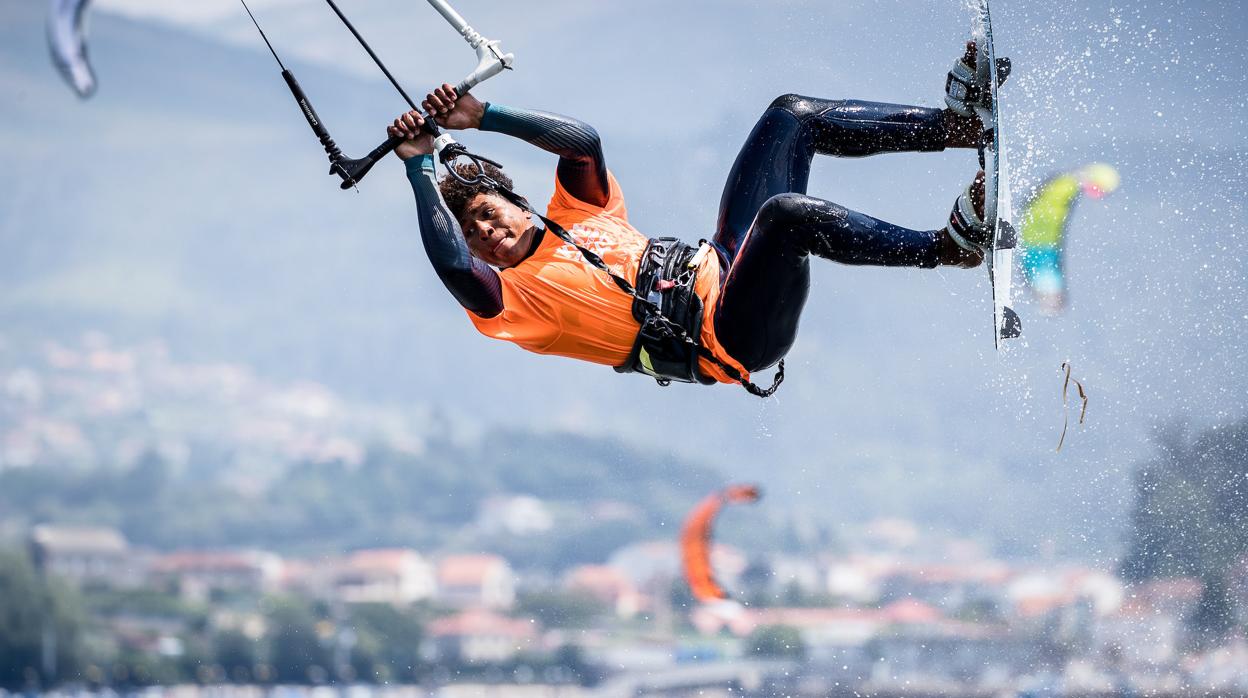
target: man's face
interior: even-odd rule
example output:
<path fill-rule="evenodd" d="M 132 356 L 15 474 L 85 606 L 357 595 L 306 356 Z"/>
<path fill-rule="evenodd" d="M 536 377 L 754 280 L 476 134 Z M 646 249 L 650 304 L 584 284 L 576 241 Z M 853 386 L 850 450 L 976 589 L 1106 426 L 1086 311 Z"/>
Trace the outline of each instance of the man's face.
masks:
<path fill-rule="evenodd" d="M 531 214 L 494 194 L 477 194 L 466 206 L 460 221 L 467 244 L 473 256 L 489 264 L 503 268 L 514 266 L 522 260 L 529 251 L 535 230 L 531 222 Z"/>

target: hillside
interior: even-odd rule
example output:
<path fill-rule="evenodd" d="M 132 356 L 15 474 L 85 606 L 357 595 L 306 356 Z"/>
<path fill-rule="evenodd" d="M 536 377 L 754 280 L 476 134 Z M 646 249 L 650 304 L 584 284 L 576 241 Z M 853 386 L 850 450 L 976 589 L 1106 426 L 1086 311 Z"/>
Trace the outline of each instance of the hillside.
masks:
<path fill-rule="evenodd" d="M 1219 123 L 1217 114 L 1238 114 L 1245 96 L 1216 75 L 1199 84 L 1167 70 L 1193 35 L 1212 32 L 1208 19 L 1148 37 L 1155 18 L 1131 16 L 1115 30 L 1115 10 L 1094 4 L 1064 17 L 1007 3 L 1003 43 L 1014 48 L 1018 191 L 1055 167 L 1108 158 L 1124 173 L 1124 189 L 1104 204 L 1081 206 L 1070 249 L 1072 309 L 1063 319 L 1041 319 L 1024 304 L 1025 338 L 1002 357 L 992 356 L 983 274 L 817 267 L 811 301 L 780 397 L 762 404 L 729 387 L 659 389 L 644 380 L 564 360 L 536 357 L 477 336 L 433 277 L 418 243 L 409 192 L 396 162 L 383 163 L 358 194 L 340 194 L 261 45 L 242 50 L 196 35 L 99 13 L 91 31 L 102 90 L 93 102 L 79 105 L 56 80 L 42 47 L 41 3 L 6 4 L 0 30 L 0 141 L 10 165 L 0 175 L 0 321 L 10 338 L 67 338 L 95 328 L 128 342 L 160 338 L 185 360 L 239 361 L 274 379 L 319 381 L 356 400 L 434 410 L 471 425 L 608 436 L 671 457 L 710 461 L 729 478 L 760 477 L 796 511 L 829 524 L 881 514 L 910 515 L 1006 539 L 1024 551 L 1055 535 L 1059 546 L 1109 556 L 1120 537 L 1130 465 L 1147 451 L 1151 427 L 1182 412 L 1207 423 L 1243 413 L 1248 372 L 1242 359 L 1246 299 L 1245 132 Z M 932 103 L 963 22 L 931 7 L 890 25 L 890 41 L 915 50 L 891 57 L 820 39 L 826 11 L 804 7 L 775 19 L 763 9 L 735 8 L 760 24 L 759 45 L 717 52 L 713 71 L 696 51 L 715 48 L 712 34 L 610 75 L 610 91 L 580 78 L 550 100 L 595 122 L 642 231 L 696 238 L 709 230 L 720 183 L 739 141 L 768 99 L 787 90 Z M 907 225 L 937 225 L 972 165 L 965 153 L 817 163 L 810 191 Z M 398 106 L 384 85 L 294 60 L 292 66 L 338 140 L 350 153 L 370 148 Z M 519 45 L 536 62 L 495 94 L 535 106 L 565 54 L 549 50 L 536 31 Z M 637 113 L 633 95 L 646 94 L 648 77 L 698 65 L 699 100 L 677 103 L 678 80 L 652 88 L 697 117 Z M 1061 423 L 1059 364 L 1069 359 L 1092 395 L 1089 423 L 1053 453 Z M 548 161 L 498 139 L 480 138 L 539 202 L 550 191 Z M 632 55 L 628 38 L 654 29 L 642 14 L 601 9 L 618 28 L 595 49 L 608 58 Z M 1212 43 L 1210 51 L 1227 65 L 1243 66 L 1242 42 Z M 867 27 L 879 20 L 866 4 L 856 4 L 836 19 Z M 588 32 L 589 10 L 567 18 L 566 32 Z M 779 45 L 824 46 L 815 55 L 787 56 Z M 778 43 L 787 30 L 802 40 Z"/>

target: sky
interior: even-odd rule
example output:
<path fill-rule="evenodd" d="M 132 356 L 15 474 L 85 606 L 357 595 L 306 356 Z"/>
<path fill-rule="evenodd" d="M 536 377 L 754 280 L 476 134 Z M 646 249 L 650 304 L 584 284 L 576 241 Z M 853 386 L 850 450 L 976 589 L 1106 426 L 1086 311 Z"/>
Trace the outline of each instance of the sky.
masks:
<path fill-rule="evenodd" d="M 1043 318 L 1023 300 L 1024 336 L 999 357 L 992 350 L 986 277 L 981 272 L 851 269 L 816 263 L 812 293 L 785 386 L 774 400 L 759 402 L 730 387 L 661 389 L 638 377 L 523 352 L 477 337 L 429 272 L 414 233 L 411 197 L 395 163 L 383 163 L 358 194 L 339 196 L 262 43 L 237 2 L 223 1 L 98 0 L 89 29 L 101 92 L 89 103 L 76 103 L 47 64 L 41 43 L 41 2 L 23 0 L 0 8 L 9 41 L 0 56 L 1 143 L 18 166 L 0 178 L 0 242 L 9 245 L 6 313 L 72 319 L 124 308 L 128 331 L 195 337 L 186 345 L 389 401 L 426 401 L 464 418 L 487 439 L 498 426 L 604 433 L 714 462 L 732 476 L 767 476 L 769 492 L 787 491 L 799 507 L 835 517 L 829 501 L 856 517 L 880 511 L 965 511 L 969 502 L 1048 515 L 1069 504 L 1111 543 L 1121 525 L 1132 465 L 1150 453 L 1149 433 L 1175 417 L 1211 425 L 1244 417 L 1248 375 L 1241 352 L 1248 325 L 1248 289 L 1244 162 L 1248 13 L 1238 2 L 993 3 L 998 52 L 1015 60 L 1003 97 L 1015 201 L 1050 173 L 1097 159 L 1118 165 L 1125 184 L 1111 199 L 1080 204 L 1068 251 L 1072 307 L 1061 318 Z M 576 115 L 597 127 L 640 231 L 696 239 L 710 232 L 724 175 L 746 132 L 771 99 L 786 92 L 936 106 L 946 73 L 971 25 L 964 0 L 500 3 L 464 0 L 455 5 L 474 27 L 516 54 L 516 69 L 479 88 L 482 98 Z M 348 153 L 370 148 L 402 105 L 326 5 L 312 0 L 256 0 L 251 7 Z M 975 167 L 973 155 L 948 153 L 816 162 L 809 192 L 903 225 L 936 228 Z M 474 65 L 471 52 L 423 2 L 342 0 L 340 4 L 412 93 L 461 77 Z M 499 157 L 532 200 L 550 196 L 550 161 L 523 146 L 486 133 L 467 141 Z M 1089 421 L 1056 453 L 1063 360 L 1090 390 Z M 898 479 L 930 484 L 930 501 L 889 502 Z M 85 122 L 101 124 L 89 137 L 67 138 Z"/>

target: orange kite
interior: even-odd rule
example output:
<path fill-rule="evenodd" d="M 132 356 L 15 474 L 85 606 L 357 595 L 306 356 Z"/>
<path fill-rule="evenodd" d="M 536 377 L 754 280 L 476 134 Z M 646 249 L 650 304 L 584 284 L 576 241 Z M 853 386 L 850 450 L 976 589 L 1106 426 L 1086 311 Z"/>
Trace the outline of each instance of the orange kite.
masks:
<path fill-rule="evenodd" d="M 710 558 L 711 546 L 711 537 L 714 521 L 723 505 L 756 502 L 762 495 L 757 485 L 732 485 L 707 497 L 696 506 L 684 524 L 681 535 L 681 551 L 685 576 L 693 595 L 698 601 L 706 603 L 728 599 L 727 595 L 714 576 Z"/>

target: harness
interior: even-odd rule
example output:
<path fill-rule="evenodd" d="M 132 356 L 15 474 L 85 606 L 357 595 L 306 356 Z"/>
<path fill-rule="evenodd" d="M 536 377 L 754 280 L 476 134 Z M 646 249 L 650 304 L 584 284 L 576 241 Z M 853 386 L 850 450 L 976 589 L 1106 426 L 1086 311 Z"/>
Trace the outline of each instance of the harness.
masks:
<path fill-rule="evenodd" d="M 641 327 L 626 363 L 614 369 L 621 373 L 636 372 L 651 376 L 661 385 L 666 386 L 673 382 L 713 384 L 715 379 L 702 376 L 698 368 L 698 355 L 693 346 L 666 331 L 659 317 L 667 318 L 679 325 L 689 337 L 700 338 L 704 305 L 694 289 L 699 265 L 711 248 L 704 240 L 695 248 L 675 238 L 655 238 L 650 240 L 641 259 L 636 280 L 637 292 L 631 310 Z M 661 316 L 648 311 L 653 306 L 659 307 Z M 639 302 L 643 296 L 648 303 Z"/>
<path fill-rule="evenodd" d="M 697 367 L 699 358 L 708 360 L 753 395 L 764 399 L 774 394 L 784 379 L 784 361 L 780 361 L 771 386 L 763 388 L 752 382 L 734 367 L 720 359 L 699 341 L 703 306 L 701 299 L 693 291 L 697 268 L 711 247 L 704 242 L 696 249 L 674 238 L 657 238 L 650 241 L 642 258 L 637 277 L 641 292 L 626 279 L 612 271 L 598 254 L 582 246 L 561 226 L 535 210 L 525 198 L 487 176 L 481 171 L 478 176 L 503 198 L 538 218 L 550 233 L 578 250 L 587 263 L 606 274 L 618 288 L 633 299 L 632 311 L 641 326 L 628 360 L 614 370 L 621 373 L 636 372 L 654 377 L 660 385 L 668 386 L 672 381 L 713 384 L 715 379 L 702 376 Z"/>

